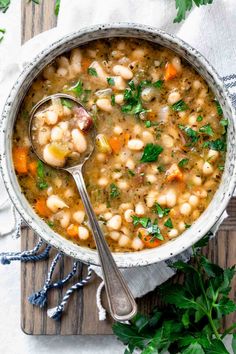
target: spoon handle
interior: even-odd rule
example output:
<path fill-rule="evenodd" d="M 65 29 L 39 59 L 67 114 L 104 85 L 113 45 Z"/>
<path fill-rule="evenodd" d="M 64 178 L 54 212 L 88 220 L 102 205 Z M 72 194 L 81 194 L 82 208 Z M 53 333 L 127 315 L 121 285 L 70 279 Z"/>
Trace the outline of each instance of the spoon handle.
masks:
<path fill-rule="evenodd" d="M 102 269 L 103 275 L 111 316 L 118 321 L 125 321 L 131 319 L 137 313 L 137 305 L 123 277 L 114 260 L 110 250 L 107 244 L 94 212 L 87 192 L 82 173 L 82 167 L 78 167 L 70 171 L 72 174 L 76 183 L 87 214 L 96 245 Z"/>

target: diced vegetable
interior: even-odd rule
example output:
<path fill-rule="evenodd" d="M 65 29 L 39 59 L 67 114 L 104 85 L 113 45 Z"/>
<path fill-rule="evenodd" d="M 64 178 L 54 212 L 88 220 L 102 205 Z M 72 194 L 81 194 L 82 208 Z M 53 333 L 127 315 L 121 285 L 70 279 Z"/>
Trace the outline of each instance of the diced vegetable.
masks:
<path fill-rule="evenodd" d="M 168 62 L 166 65 L 165 69 L 164 80 L 167 81 L 174 79 L 177 75 L 177 71 L 175 67 L 173 66 L 174 65 Z"/>
<path fill-rule="evenodd" d="M 66 231 L 67 231 L 67 233 L 70 237 L 74 237 L 78 236 L 78 225 L 74 224 L 73 224 L 69 225 L 69 226 Z"/>
<path fill-rule="evenodd" d="M 147 248 L 154 248 L 159 246 L 161 242 L 160 241 L 160 240 L 148 234 L 148 232 L 144 229 L 139 229 L 138 236 L 144 243 Z"/>
<path fill-rule="evenodd" d="M 28 160 L 28 148 L 24 147 L 14 147 L 13 150 L 13 161 L 15 169 L 19 174 L 24 174 L 28 172 L 27 162 Z"/>
<path fill-rule="evenodd" d="M 91 127 L 93 123 L 93 119 L 92 118 L 83 107 L 74 106 L 73 108 L 73 112 L 75 116 L 78 120 L 78 125 L 80 129 L 80 130 L 85 131 L 89 130 Z"/>
<path fill-rule="evenodd" d="M 115 136 L 114 136 L 108 139 L 108 141 L 110 146 L 115 154 L 118 154 L 120 151 L 122 146 L 122 142 L 120 138 Z"/>
<path fill-rule="evenodd" d="M 29 170 L 32 175 L 32 176 L 36 176 L 37 174 L 37 161 L 33 160 L 35 161 L 30 162 L 28 166 Z"/>
<path fill-rule="evenodd" d="M 183 175 L 181 171 L 175 162 L 174 164 L 172 164 L 170 168 L 166 171 L 166 178 L 167 182 L 172 182 L 170 181 L 177 180 L 182 181 L 183 179 Z"/>
<path fill-rule="evenodd" d="M 49 217 L 51 215 L 51 211 L 49 209 L 46 204 L 46 199 L 44 197 L 40 197 L 36 202 L 35 205 L 35 209 L 40 216 L 45 217 Z"/>
<path fill-rule="evenodd" d="M 96 144 L 99 152 L 106 153 L 111 153 L 112 151 L 111 146 L 109 144 L 107 137 L 103 134 L 98 134 L 96 138 Z"/>

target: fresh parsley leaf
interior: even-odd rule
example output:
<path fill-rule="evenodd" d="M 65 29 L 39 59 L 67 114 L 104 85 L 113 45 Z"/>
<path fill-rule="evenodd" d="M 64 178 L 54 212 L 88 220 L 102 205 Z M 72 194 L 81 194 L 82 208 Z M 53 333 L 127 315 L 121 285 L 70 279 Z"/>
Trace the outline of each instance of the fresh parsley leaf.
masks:
<path fill-rule="evenodd" d="M 164 223 L 164 227 L 165 226 L 171 229 L 173 228 L 173 224 L 171 218 L 168 218 L 166 222 Z"/>
<path fill-rule="evenodd" d="M 131 81 L 128 83 L 129 87 L 128 89 L 127 87 L 124 93 L 124 98 L 125 104 L 121 107 L 121 111 L 124 113 L 131 115 L 139 115 L 140 113 L 144 113 L 148 111 L 142 105 L 141 98 L 140 98 L 142 86 L 144 85 L 144 82 L 142 82 L 138 85 L 136 87 L 134 83 L 135 82 Z"/>
<path fill-rule="evenodd" d="M 82 103 L 87 103 L 89 99 L 89 97 L 92 91 L 88 89 L 84 89 L 82 93 L 81 98 Z"/>
<path fill-rule="evenodd" d="M 39 160 L 38 159 L 37 168 L 37 176 L 42 179 L 43 179 L 45 175 L 44 166 L 43 162 Z"/>
<path fill-rule="evenodd" d="M 157 165 L 157 169 L 160 173 L 165 172 L 165 167 L 163 165 L 159 165 L 158 167 Z"/>
<path fill-rule="evenodd" d="M 189 161 L 189 159 L 188 158 L 184 158 L 180 160 L 178 164 L 178 166 L 182 168 L 183 167 L 187 165 Z"/>
<path fill-rule="evenodd" d="M 113 199 L 114 199 L 120 196 L 120 191 L 118 187 L 113 183 L 110 185 L 110 198 Z"/>
<path fill-rule="evenodd" d="M 163 85 L 164 81 L 163 80 L 159 80 L 155 82 L 154 81 L 153 86 L 159 89 L 161 89 Z"/>
<path fill-rule="evenodd" d="M 0 0 L 0 12 L 1 10 L 4 14 L 8 9 L 10 4 L 10 0 Z"/>
<path fill-rule="evenodd" d="M 185 229 L 187 229 L 191 227 L 191 224 L 189 224 L 185 223 Z"/>
<path fill-rule="evenodd" d="M 61 98 L 61 104 L 66 107 L 70 109 L 74 106 L 73 102 L 71 100 L 63 98 Z"/>
<path fill-rule="evenodd" d="M 168 215 L 170 211 L 170 208 L 163 208 L 159 205 L 161 204 L 155 203 L 154 206 L 154 211 L 160 218 L 164 218 L 163 217 Z"/>
<path fill-rule="evenodd" d="M 98 75 L 96 69 L 92 67 L 89 67 L 87 70 L 88 74 L 91 76 L 98 77 Z"/>
<path fill-rule="evenodd" d="M 144 228 L 145 228 L 148 233 L 148 234 L 153 236 L 153 241 L 155 237 L 156 238 L 160 240 L 164 240 L 163 236 L 161 234 L 160 229 L 155 220 L 152 224 L 152 222 L 151 219 L 147 217 L 140 217 L 133 215 L 135 216 L 132 216 L 133 221 L 133 225 L 136 226 L 140 225 Z M 152 241 L 151 239 L 150 242 Z"/>
<path fill-rule="evenodd" d="M 205 354 L 205 352 L 200 344 L 196 342 L 197 343 L 193 343 L 188 346 L 182 353 L 183 354 Z"/>
<path fill-rule="evenodd" d="M 188 105 L 182 100 L 180 100 L 171 106 L 172 110 L 176 111 L 177 112 L 185 111 L 185 110 L 189 109 Z"/>
<path fill-rule="evenodd" d="M 132 217 L 133 221 L 133 225 L 136 226 L 140 225 L 139 224 L 145 228 L 146 228 L 151 220 L 149 219 L 151 218 L 145 217 L 140 217 L 133 215 Z"/>
<path fill-rule="evenodd" d="M 48 186 L 47 182 L 43 181 L 39 181 L 37 184 L 37 186 L 40 190 L 44 190 L 48 188 Z"/>
<path fill-rule="evenodd" d="M 148 120 L 146 121 L 145 122 L 145 127 L 148 128 L 152 127 L 153 126 L 157 126 L 160 124 L 157 122 L 153 122 L 149 120 Z"/>
<path fill-rule="evenodd" d="M 163 148 L 159 145 L 150 143 L 145 146 L 143 154 L 140 161 L 143 162 L 152 162 L 157 161 L 159 155 L 163 150 Z"/>
<path fill-rule="evenodd" d="M 222 108 L 220 104 L 216 99 L 215 102 L 218 115 L 221 117 L 223 116 L 223 112 Z"/>
<path fill-rule="evenodd" d="M 4 36 L 4 35 L 6 32 L 6 30 L 2 28 L 0 28 L 0 42 L 3 40 Z"/>
<path fill-rule="evenodd" d="M 203 144 L 203 147 L 206 148 L 207 148 L 218 151 L 226 151 L 226 141 L 223 139 L 217 139 L 213 141 L 208 141 Z"/>
<path fill-rule="evenodd" d="M 40 0 L 32 0 L 30 1 L 38 5 L 40 4 Z"/>
<path fill-rule="evenodd" d="M 224 165 L 218 165 L 218 168 L 220 171 L 224 171 Z"/>
<path fill-rule="evenodd" d="M 233 333 L 232 344 L 233 353 L 236 354 L 236 333 Z"/>
<path fill-rule="evenodd" d="M 205 348 L 205 354 L 229 354 L 229 353 L 222 341 L 218 339 L 213 339 L 211 342 L 211 343 L 208 348 Z"/>
<path fill-rule="evenodd" d="M 81 95 L 83 92 L 83 83 L 80 79 L 75 85 L 68 89 L 70 90 L 67 91 L 71 91 L 75 93 L 77 97 L 81 96 Z"/>
<path fill-rule="evenodd" d="M 58 16 L 60 9 L 60 1 L 62 0 L 56 0 L 55 5 L 54 12 L 56 16 Z"/>
<path fill-rule="evenodd" d="M 111 105 L 114 106 L 115 104 L 115 96 L 113 93 L 111 96 Z"/>
<path fill-rule="evenodd" d="M 48 188 L 48 184 L 45 180 L 45 166 L 42 161 L 38 160 L 37 167 L 37 187 L 41 190 L 47 189 Z"/>
<path fill-rule="evenodd" d="M 220 124 L 225 127 L 229 126 L 228 125 L 228 119 L 224 118 L 223 118 L 220 120 Z"/>
<path fill-rule="evenodd" d="M 110 77 L 109 78 L 108 76 L 107 81 L 110 86 L 114 86 L 115 84 L 114 78 Z"/>
<path fill-rule="evenodd" d="M 199 130 L 199 132 L 203 133 L 210 136 L 213 136 L 214 134 L 213 130 L 210 124 L 209 123 L 206 125 L 202 126 Z"/>
<path fill-rule="evenodd" d="M 194 3 L 197 7 L 198 7 L 202 5 L 212 4 L 213 0 L 175 0 L 177 12 L 177 15 L 175 19 L 174 18 L 174 23 L 178 23 L 185 19 L 186 15 L 186 13 L 192 9 Z"/>
<path fill-rule="evenodd" d="M 47 223 L 49 225 L 47 226 L 54 227 L 54 223 L 53 222 L 49 220 Z"/>
<path fill-rule="evenodd" d="M 196 120 L 198 121 L 196 122 L 201 122 L 203 119 L 204 118 L 200 115 L 199 115 Z"/>
<path fill-rule="evenodd" d="M 198 133 L 196 131 L 189 127 L 179 124 L 179 128 L 185 132 L 186 134 L 190 139 L 192 144 L 194 144 L 198 141 L 199 137 Z"/>
<path fill-rule="evenodd" d="M 135 177 L 135 172 L 129 169 L 128 170 L 128 174 L 133 177 L 134 175 Z"/>

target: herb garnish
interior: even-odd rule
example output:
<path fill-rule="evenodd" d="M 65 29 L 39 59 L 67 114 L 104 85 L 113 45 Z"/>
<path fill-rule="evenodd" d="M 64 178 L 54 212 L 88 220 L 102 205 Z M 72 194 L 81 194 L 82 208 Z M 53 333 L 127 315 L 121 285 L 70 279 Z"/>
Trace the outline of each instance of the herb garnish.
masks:
<path fill-rule="evenodd" d="M 10 0 L 0 0 L 0 12 L 1 10 L 4 14 L 8 9 L 10 4 Z"/>
<path fill-rule="evenodd" d="M 185 354 L 229 354 L 223 342 L 224 337 L 235 330 L 236 322 L 222 333 L 219 332 L 222 325 L 222 318 L 228 314 L 236 311 L 236 305 L 229 297 L 229 293 L 231 289 L 231 283 L 236 271 L 235 266 L 227 269 L 222 269 L 217 265 L 210 262 L 207 258 L 200 254 L 198 248 L 206 245 L 210 237 L 205 237 L 197 243 L 193 249 L 193 255 L 191 265 L 182 261 L 178 261 L 171 266 L 178 271 L 183 273 L 184 279 L 182 284 L 174 283 L 170 281 L 160 286 L 158 295 L 162 304 L 164 302 L 164 308 L 155 308 L 149 317 L 138 313 L 129 323 L 114 323 L 113 330 L 117 336 L 127 347 L 124 354 L 131 354 L 139 348 L 141 354 L 159 354 L 167 352 L 174 354 L 178 353 Z M 233 352 L 235 353 L 236 345 L 236 335 L 234 333 L 232 343 Z"/>
<path fill-rule="evenodd" d="M 177 15 L 175 19 L 174 18 L 174 23 L 178 23 L 185 19 L 186 15 L 186 12 L 191 10 L 194 4 L 198 7 L 202 5 L 212 4 L 213 0 L 175 0 L 177 12 Z"/>
<path fill-rule="evenodd" d="M 228 125 L 228 119 L 224 118 L 223 118 L 220 120 L 220 124 L 225 127 L 229 126 Z"/>
<path fill-rule="evenodd" d="M 61 98 L 61 104 L 66 107 L 70 109 L 73 107 L 73 104 L 71 100 L 63 98 Z"/>
<path fill-rule="evenodd" d="M 68 89 L 68 91 L 71 91 L 75 93 L 77 97 L 81 96 L 82 92 L 83 94 L 83 83 L 80 79 L 75 85 Z"/>
<path fill-rule="evenodd" d="M 225 139 L 217 139 L 214 141 L 210 141 L 204 142 L 203 147 L 206 148 L 207 148 L 218 151 L 226 151 L 226 143 Z"/>
<path fill-rule="evenodd" d="M 87 70 L 88 74 L 91 76 L 99 77 L 98 76 L 96 69 L 92 67 L 89 67 Z"/>
<path fill-rule="evenodd" d="M 201 122 L 203 119 L 203 118 L 200 114 L 196 119 L 197 122 Z"/>
<path fill-rule="evenodd" d="M 130 115 L 134 115 L 147 112 L 147 111 L 149 111 L 144 108 L 143 108 L 140 96 L 141 94 L 141 90 L 143 86 L 143 82 L 138 85 L 136 87 L 134 83 L 135 82 L 131 81 L 128 83 L 129 87 L 130 88 L 126 88 L 124 92 L 124 99 L 125 103 L 126 104 L 121 107 L 122 112 Z"/>
<path fill-rule="evenodd" d="M 153 126 L 157 126 L 160 124 L 157 122 L 153 122 L 149 120 L 148 120 L 146 121 L 145 122 L 145 127 L 148 128 L 152 127 Z"/>
<path fill-rule="evenodd" d="M 114 106 L 115 104 L 115 96 L 113 93 L 111 96 L 111 105 Z"/>
<path fill-rule="evenodd" d="M 209 123 L 206 125 L 202 126 L 199 130 L 199 132 L 203 133 L 210 136 L 213 136 L 214 134 L 213 130 L 210 124 Z"/>
<path fill-rule="evenodd" d="M 37 183 L 37 187 L 42 190 L 47 189 L 48 187 L 48 185 L 46 181 L 45 180 L 45 167 L 42 161 L 38 160 L 37 167 L 37 176 L 38 180 Z"/>
<path fill-rule="evenodd" d="M 173 224 L 171 218 L 168 218 L 164 224 L 164 226 L 165 226 L 171 229 L 173 228 Z"/>
<path fill-rule="evenodd" d="M 189 159 L 188 158 L 184 158 L 180 160 L 178 164 L 179 167 L 184 167 L 187 163 L 188 165 Z"/>
<path fill-rule="evenodd" d="M 58 16 L 60 9 L 60 1 L 62 0 L 56 0 L 55 5 L 54 12 L 56 16 Z"/>
<path fill-rule="evenodd" d="M 163 217 L 168 215 L 170 211 L 170 208 L 163 208 L 159 205 L 161 204 L 156 203 L 155 202 L 153 211 L 161 218 L 163 218 Z"/>
<path fill-rule="evenodd" d="M 110 186 L 110 198 L 113 199 L 114 199 L 120 196 L 120 190 L 117 186 L 116 184 L 112 183 Z"/>
<path fill-rule="evenodd" d="M 220 104 L 216 99 L 215 102 L 218 115 L 221 117 L 223 116 L 223 112 L 222 108 Z"/>
<path fill-rule="evenodd" d="M 143 162 L 152 162 L 157 161 L 159 155 L 163 150 L 163 148 L 159 145 L 150 143 L 145 146 L 143 154 L 140 161 Z"/>
<path fill-rule="evenodd" d="M 160 240 L 164 240 L 163 236 L 161 234 L 159 226 L 157 224 L 157 220 L 153 220 L 155 221 L 153 223 L 150 218 L 146 217 L 139 217 L 134 215 L 133 217 L 132 215 L 133 221 L 133 225 L 136 226 L 140 225 L 144 228 L 146 229 L 147 233 L 153 237 L 153 241 L 156 238 Z M 152 239 L 149 241 L 152 242 Z"/>
<path fill-rule="evenodd" d="M 189 109 L 188 105 L 182 100 L 179 100 L 179 101 L 172 105 L 171 106 L 172 110 L 176 111 L 177 112 L 185 111 L 185 110 Z"/>
<path fill-rule="evenodd" d="M 4 36 L 4 35 L 6 32 L 6 30 L 2 28 L 0 28 L 0 42 L 3 40 Z"/>
<path fill-rule="evenodd" d="M 194 144 L 198 141 L 199 137 L 198 133 L 196 131 L 189 127 L 179 124 L 179 128 L 185 132 L 186 134 L 190 139 L 192 144 Z"/>
<path fill-rule="evenodd" d="M 115 84 L 114 78 L 110 77 L 109 78 L 108 76 L 107 81 L 110 86 L 114 86 Z"/>

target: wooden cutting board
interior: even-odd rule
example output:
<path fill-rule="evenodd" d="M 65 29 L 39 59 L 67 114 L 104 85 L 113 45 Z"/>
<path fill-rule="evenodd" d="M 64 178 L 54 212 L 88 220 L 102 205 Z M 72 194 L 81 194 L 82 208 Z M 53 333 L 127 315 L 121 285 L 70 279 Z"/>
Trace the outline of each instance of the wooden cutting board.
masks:
<path fill-rule="evenodd" d="M 21 269 L 21 323 L 22 329 L 25 333 L 33 335 L 45 335 L 108 334 L 112 333 L 111 327 L 112 321 L 110 317 L 105 321 L 99 322 L 95 300 L 97 287 L 100 281 L 98 277 L 94 276 L 94 279 L 86 286 L 72 295 L 65 312 L 60 322 L 55 321 L 47 317 L 46 310 L 42 310 L 30 304 L 27 299 L 29 295 L 41 289 L 47 275 L 51 262 L 57 251 L 51 251 L 49 260 L 35 263 L 30 263 L 22 264 Z M 213 261 L 224 267 L 231 266 L 236 262 L 236 198 L 233 198 L 228 208 L 229 218 L 224 222 L 219 231 L 217 237 L 210 242 L 204 253 Z M 22 44 L 37 34 L 56 26 L 56 18 L 54 14 L 54 1 L 41 0 L 39 5 L 22 0 Z M 142 298 L 137 300 L 139 312 L 148 314 L 158 302 L 157 289 Z M 38 239 L 30 229 L 24 229 L 22 232 L 21 244 L 22 250 L 33 248 Z M 55 280 L 60 279 L 70 271 L 72 266 L 73 260 L 68 257 L 64 257 L 55 271 Z M 58 290 L 50 290 L 48 298 L 48 309 L 57 306 L 66 290 L 66 288 Z M 68 284 L 67 288 L 87 274 L 86 266 L 80 266 L 80 273 Z M 231 314 L 224 323 L 225 328 L 233 321 L 236 321 L 236 314 Z M 232 297 L 236 298 L 236 283 L 235 281 L 232 292 Z M 174 282 L 179 279 L 175 277 Z"/>

